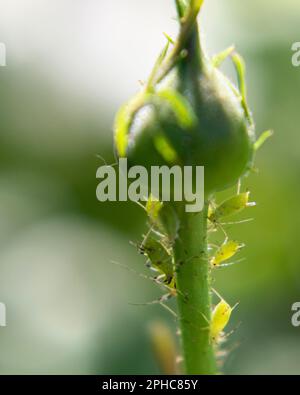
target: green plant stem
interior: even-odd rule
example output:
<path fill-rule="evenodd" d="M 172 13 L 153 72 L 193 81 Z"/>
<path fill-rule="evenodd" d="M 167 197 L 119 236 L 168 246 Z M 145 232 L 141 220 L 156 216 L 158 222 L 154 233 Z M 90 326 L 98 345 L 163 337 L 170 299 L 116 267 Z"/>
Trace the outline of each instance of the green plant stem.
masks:
<path fill-rule="evenodd" d="M 186 374 L 216 374 L 216 364 L 213 345 L 210 340 L 210 336 L 209 325 L 211 313 L 210 278 L 210 271 L 207 253 L 207 203 L 201 213 L 188 213 L 184 211 L 184 205 L 180 204 L 177 208 L 177 212 L 180 220 L 180 227 L 178 237 L 175 242 L 174 249 L 176 269 L 176 281 L 178 294 L 177 298 L 178 304 L 178 312 L 180 324 L 184 362 Z"/>
<path fill-rule="evenodd" d="M 180 224 L 179 233 L 174 246 L 174 250 L 176 269 L 176 283 L 178 294 L 177 298 L 180 327 L 185 370 L 185 374 L 216 374 L 216 364 L 214 348 L 210 338 L 211 301 L 210 288 L 210 269 L 207 250 L 207 221 L 208 203 L 206 203 L 201 213 L 186 213 L 184 203 L 176 205 Z M 200 51 L 197 22 L 196 18 L 204 0 L 190 0 L 185 3 L 181 0 L 177 0 L 177 9 L 181 22 L 181 28 L 177 42 L 166 63 L 159 79 L 174 65 L 183 48 L 187 48 L 190 58 L 189 63 L 199 68 Z"/>

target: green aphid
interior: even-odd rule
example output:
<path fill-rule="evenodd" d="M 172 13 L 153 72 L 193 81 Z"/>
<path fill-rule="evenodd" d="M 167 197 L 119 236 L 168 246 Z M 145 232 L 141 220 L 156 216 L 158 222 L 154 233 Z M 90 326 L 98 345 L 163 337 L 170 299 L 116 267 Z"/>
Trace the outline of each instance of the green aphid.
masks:
<path fill-rule="evenodd" d="M 255 206 L 257 204 L 254 202 L 249 202 L 249 197 L 250 193 L 248 190 L 247 192 L 241 193 L 229 198 L 215 208 L 210 208 L 208 216 L 209 220 L 214 223 L 226 217 L 240 212 L 247 207 Z"/>
<path fill-rule="evenodd" d="M 213 311 L 212 314 L 210 329 L 210 334 L 211 340 L 215 343 L 217 343 L 223 331 L 227 325 L 230 319 L 231 315 L 233 309 L 231 307 L 225 300 L 221 299 L 221 300 L 217 305 Z"/>
<path fill-rule="evenodd" d="M 216 252 L 210 260 L 211 265 L 215 267 L 219 266 L 220 265 L 235 255 L 235 254 L 245 245 L 233 240 L 225 240 L 225 242 L 218 248 Z"/>
<path fill-rule="evenodd" d="M 165 276 L 164 282 L 170 286 L 174 286 L 174 268 L 173 261 L 172 257 L 164 246 L 157 240 L 149 236 L 142 244 L 139 248 L 141 253 L 147 257 L 152 268 L 156 269 L 159 273 Z"/>
<path fill-rule="evenodd" d="M 159 220 L 159 214 L 162 208 L 163 204 L 163 202 L 161 202 L 156 198 L 152 195 L 150 195 L 146 203 L 145 208 L 146 211 L 152 225 L 158 226 Z"/>
<path fill-rule="evenodd" d="M 169 242 L 168 244 L 172 244 L 176 237 L 178 231 L 179 223 L 176 212 L 172 206 L 168 204 L 165 204 L 153 196 L 151 195 L 148 200 L 145 207 L 151 225 L 155 230 L 159 232 L 164 236 L 166 236 Z"/>

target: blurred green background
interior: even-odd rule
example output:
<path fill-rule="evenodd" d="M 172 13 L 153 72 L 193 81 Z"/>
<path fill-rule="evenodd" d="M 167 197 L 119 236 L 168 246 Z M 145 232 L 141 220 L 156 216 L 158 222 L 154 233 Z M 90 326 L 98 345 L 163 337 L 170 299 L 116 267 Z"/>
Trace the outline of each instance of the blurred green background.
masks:
<path fill-rule="evenodd" d="M 143 259 L 129 243 L 140 239 L 145 227 L 145 214 L 133 203 L 103 204 L 96 201 L 96 168 L 103 164 L 98 154 L 110 162 L 114 162 L 112 128 L 114 115 L 120 104 L 139 89 L 138 80 L 146 79 L 164 40 L 162 33 L 177 34 L 173 0 L 72 0 L 0 0 L 0 39 L 7 47 L 7 66 L 0 69 L 0 299 L 7 307 L 7 327 L 0 329 L 0 373 L 117 374 L 149 374 L 158 372 L 146 329 L 152 320 L 162 319 L 175 330 L 174 319 L 158 306 L 135 307 L 130 304 L 154 300 L 161 294 L 154 284 L 110 263 L 114 260 L 146 273 Z M 241 302 L 230 325 L 231 329 L 238 327 L 228 341 L 228 349 L 234 349 L 226 360 L 224 372 L 241 374 L 300 374 L 300 329 L 291 325 L 291 304 L 300 300 L 299 215 L 300 136 L 299 125 L 300 69 L 291 65 L 292 43 L 300 40 L 300 0 L 273 1 L 206 0 L 200 21 L 208 52 L 212 54 L 234 43 L 247 61 L 249 100 L 257 122 L 257 132 L 273 127 L 275 135 L 259 152 L 256 164 L 260 171 L 247 179 L 246 184 L 258 206 L 250 211 L 255 221 L 232 228 L 232 235 L 248 244 L 241 254 L 247 258 L 242 264 L 218 271 L 215 286 L 230 303 Z M 234 78 L 232 67 L 227 62 L 223 69 Z"/>

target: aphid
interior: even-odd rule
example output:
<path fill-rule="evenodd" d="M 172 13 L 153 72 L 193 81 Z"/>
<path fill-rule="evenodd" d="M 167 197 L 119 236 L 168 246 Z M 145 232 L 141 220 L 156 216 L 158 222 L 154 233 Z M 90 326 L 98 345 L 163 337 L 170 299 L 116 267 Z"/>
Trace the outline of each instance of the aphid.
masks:
<path fill-rule="evenodd" d="M 145 209 L 150 220 L 152 225 L 154 225 L 159 226 L 158 221 L 159 223 L 159 214 L 162 208 L 163 204 L 163 202 L 161 202 L 156 198 L 152 195 L 150 195 L 146 203 L 145 208 Z"/>
<path fill-rule="evenodd" d="M 231 307 L 215 290 L 215 292 L 218 296 L 220 298 L 220 302 L 216 305 L 212 313 L 210 328 L 210 336 L 212 341 L 217 343 L 219 339 L 222 334 L 223 331 L 227 325 L 230 319 L 232 312 L 237 305 L 233 307 Z"/>
<path fill-rule="evenodd" d="M 217 249 L 216 253 L 212 256 L 210 260 L 210 264 L 215 267 L 220 265 L 235 255 L 244 245 L 236 241 L 226 239 L 222 245 Z"/>
<path fill-rule="evenodd" d="M 250 193 L 248 190 L 247 192 L 241 193 L 227 199 L 222 203 L 215 208 L 211 207 L 209 211 L 208 217 L 211 222 L 216 223 L 226 217 L 240 212 L 247 207 L 251 207 L 257 204 L 254 202 L 249 202 L 249 197 Z"/>
<path fill-rule="evenodd" d="M 139 251 L 149 259 L 150 268 L 154 268 L 156 270 L 162 275 L 164 279 L 164 283 L 171 287 L 175 287 L 175 275 L 174 270 L 173 257 L 162 243 L 152 237 L 147 236 L 143 242 L 139 247 Z"/>
<path fill-rule="evenodd" d="M 167 205 L 160 201 L 152 195 L 150 195 L 147 201 L 145 206 L 142 206 L 145 210 L 147 214 L 150 221 L 150 225 L 153 231 L 161 237 L 161 241 L 168 249 L 173 243 L 177 235 L 179 224 L 176 212 L 172 206 Z"/>
<path fill-rule="evenodd" d="M 159 216 L 159 228 L 166 236 L 167 234 L 168 244 L 173 245 L 174 240 L 177 238 L 178 234 L 179 226 L 179 222 L 177 214 L 175 210 L 171 205 L 167 204 L 163 204 L 160 211 Z"/>

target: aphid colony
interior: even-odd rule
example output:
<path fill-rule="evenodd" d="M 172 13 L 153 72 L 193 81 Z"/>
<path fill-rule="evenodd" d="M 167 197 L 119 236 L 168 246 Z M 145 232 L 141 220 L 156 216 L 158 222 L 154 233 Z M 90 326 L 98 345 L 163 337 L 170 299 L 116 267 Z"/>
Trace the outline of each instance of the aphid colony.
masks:
<path fill-rule="evenodd" d="M 114 132 L 114 140 L 118 159 L 127 158 L 130 167 L 141 166 L 149 171 L 153 166 L 178 167 L 182 168 L 203 166 L 205 170 L 204 189 L 206 199 L 233 186 L 253 169 L 255 153 L 273 132 L 267 130 L 256 140 L 254 120 L 248 104 L 244 62 L 233 46 L 212 57 L 207 55 L 200 39 L 197 18 L 204 0 L 175 0 L 178 15 L 179 33 L 175 42 L 166 34 L 167 42 L 159 56 L 147 81 L 142 83 L 141 91 L 121 107 L 116 117 Z M 212 374 L 216 372 L 214 347 L 225 339 L 224 331 L 234 308 L 223 299 L 212 287 L 211 272 L 236 263 L 235 257 L 245 244 L 233 239 L 227 232 L 228 218 L 255 204 L 249 201 L 249 192 L 241 192 L 240 181 L 237 193 L 219 204 L 212 201 L 206 202 L 202 213 L 183 211 L 182 203 L 186 203 L 187 199 L 174 199 L 167 203 L 158 200 L 163 196 L 150 196 L 143 206 L 149 219 L 149 229 L 142 242 L 136 246 L 147 261 L 148 268 L 156 274 L 150 278 L 167 292 L 160 299 L 150 303 L 159 303 L 177 316 L 166 302 L 169 298 L 177 296 L 178 316 L 181 334 L 183 356 L 186 374 Z M 219 68 L 227 58 L 232 61 L 237 75 L 237 84 L 233 83 Z M 219 300 L 211 310 L 211 289 Z"/>
<path fill-rule="evenodd" d="M 174 261 L 174 257 L 172 249 L 173 241 L 177 235 L 178 225 L 175 210 L 173 210 L 171 205 L 164 204 L 152 196 L 143 207 L 148 215 L 149 223 L 149 230 L 144 239 L 138 246 L 139 252 L 147 258 L 147 267 L 156 273 L 154 279 L 161 287 L 167 291 L 160 299 L 151 303 L 159 303 L 166 307 L 164 302 L 177 295 L 176 286 L 176 266 L 178 263 Z M 219 229 L 224 233 L 225 240 L 220 245 L 208 244 L 209 253 L 208 260 L 212 270 L 234 264 L 236 262 L 229 262 L 244 246 L 244 244 L 229 238 L 224 228 L 227 224 L 224 220 L 229 217 L 240 212 L 248 207 L 254 206 L 255 203 L 249 201 L 249 192 L 240 193 L 239 190 L 237 194 L 227 199 L 218 205 L 212 202 L 210 203 L 208 213 L 208 231 L 213 232 Z M 218 296 L 219 301 L 212 311 L 209 327 L 211 341 L 216 344 L 220 342 L 224 336 L 223 332 L 229 321 L 234 307 L 231 307 L 214 289 L 214 293 Z"/>

